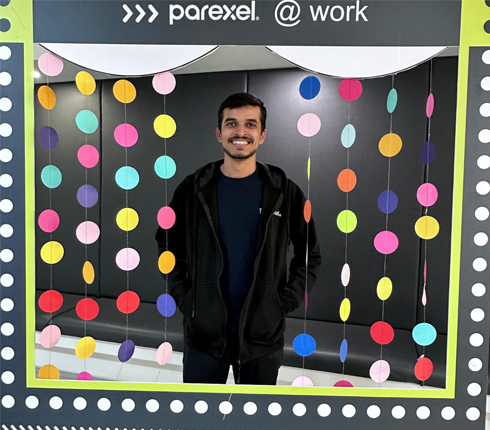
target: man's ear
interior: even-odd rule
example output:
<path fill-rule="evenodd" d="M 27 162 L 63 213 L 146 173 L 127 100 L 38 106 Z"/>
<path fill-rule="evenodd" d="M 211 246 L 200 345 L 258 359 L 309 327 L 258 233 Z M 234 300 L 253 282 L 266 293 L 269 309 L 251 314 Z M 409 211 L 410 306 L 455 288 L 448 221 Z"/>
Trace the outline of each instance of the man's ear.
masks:
<path fill-rule="evenodd" d="M 216 137 L 219 142 L 221 142 L 221 131 L 218 126 L 216 129 Z"/>
<path fill-rule="evenodd" d="M 265 128 L 261 135 L 259 144 L 262 144 L 264 141 L 266 137 L 267 131 Z"/>

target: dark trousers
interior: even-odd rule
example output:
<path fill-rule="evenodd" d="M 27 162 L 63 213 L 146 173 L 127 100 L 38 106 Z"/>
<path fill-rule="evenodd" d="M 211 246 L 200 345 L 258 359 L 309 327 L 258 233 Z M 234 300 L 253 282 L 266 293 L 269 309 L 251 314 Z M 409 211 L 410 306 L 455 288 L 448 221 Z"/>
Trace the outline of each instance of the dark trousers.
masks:
<path fill-rule="evenodd" d="M 228 339 L 226 351 L 222 358 L 217 358 L 202 352 L 197 351 L 186 344 L 184 349 L 183 368 L 183 383 L 190 383 L 213 384 L 226 384 L 229 371 L 231 365 L 233 368 L 234 379 L 236 384 L 256 385 L 276 385 L 278 372 L 282 362 L 283 352 L 282 348 L 270 355 L 253 360 L 244 364 L 239 368 L 237 364 L 238 356 L 238 341 L 235 336 Z"/>

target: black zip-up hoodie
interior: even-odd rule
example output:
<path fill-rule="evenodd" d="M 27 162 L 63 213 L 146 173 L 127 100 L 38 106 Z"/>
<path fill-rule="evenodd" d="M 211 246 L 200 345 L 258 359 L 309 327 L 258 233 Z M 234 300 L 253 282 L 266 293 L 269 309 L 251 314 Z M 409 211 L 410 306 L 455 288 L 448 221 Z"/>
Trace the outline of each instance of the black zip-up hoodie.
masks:
<path fill-rule="evenodd" d="M 320 248 L 312 216 L 308 226 L 308 253 L 306 252 L 307 234 L 307 224 L 304 217 L 305 196 L 301 190 L 279 167 L 257 163 L 263 182 L 262 210 L 258 231 L 253 280 L 241 312 L 239 326 L 239 365 L 257 358 L 271 354 L 284 346 L 285 316 L 300 305 L 304 299 L 306 286 L 310 290 L 316 282 L 321 260 Z M 175 267 L 168 275 L 168 285 L 169 291 L 184 316 L 184 340 L 189 346 L 218 358 L 224 354 L 226 343 L 227 310 L 219 282 L 224 260 L 220 242 L 215 171 L 224 163 L 220 160 L 206 165 L 187 177 L 177 188 L 170 204 L 176 214 L 176 223 L 168 231 L 168 250 L 174 254 L 176 259 Z M 156 235 L 159 255 L 166 250 L 166 231 L 159 228 Z M 294 255 L 287 274 L 287 250 L 291 241 L 294 247 Z M 306 262 L 308 266 L 308 276 L 306 285 Z"/>

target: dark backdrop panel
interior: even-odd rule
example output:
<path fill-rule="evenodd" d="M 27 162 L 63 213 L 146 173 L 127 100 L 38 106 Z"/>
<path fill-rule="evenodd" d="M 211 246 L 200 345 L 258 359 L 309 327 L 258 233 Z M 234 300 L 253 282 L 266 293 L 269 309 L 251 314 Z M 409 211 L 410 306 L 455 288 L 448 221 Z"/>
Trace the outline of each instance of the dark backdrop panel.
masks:
<path fill-rule="evenodd" d="M 74 83 L 51 84 L 57 99 L 56 105 L 49 113 L 40 104 L 37 98 L 38 85 L 35 89 L 35 188 L 36 273 L 36 288 L 44 290 L 50 289 L 50 266 L 40 259 L 40 250 L 45 243 L 51 240 L 49 234 L 41 230 L 37 223 L 38 216 L 43 211 L 50 208 L 49 190 L 41 181 L 41 171 L 46 165 L 53 164 L 61 170 L 62 182 L 58 187 L 51 190 L 51 208 L 57 212 L 60 218 L 60 224 L 57 230 L 52 233 L 52 240 L 60 242 L 64 248 L 64 256 L 60 262 L 52 266 L 52 288 L 64 293 L 73 293 L 84 294 L 85 285 L 82 276 L 82 270 L 85 259 L 85 245 L 77 240 L 76 231 L 79 224 L 85 221 L 85 209 L 77 202 L 77 190 L 86 183 L 85 169 L 79 162 L 77 156 L 78 149 L 85 144 L 93 145 L 100 152 L 100 82 L 96 90 L 90 97 L 81 94 Z M 99 200 L 95 206 L 87 209 L 87 219 L 100 226 L 100 161 L 95 167 L 87 170 L 87 182 L 99 190 Z M 88 246 L 87 259 L 93 264 L 96 274 L 94 283 L 88 286 L 87 294 L 98 296 L 100 275 L 99 265 L 100 239 Z M 77 128 L 75 120 L 77 113 L 85 109 L 92 111 L 99 120 L 99 128 L 92 134 L 86 135 Z M 49 158 L 49 151 L 39 142 L 39 130 L 48 124 L 58 132 L 59 144 L 51 150 L 51 162 Z"/>
<path fill-rule="evenodd" d="M 298 90 L 301 80 L 310 74 L 299 70 L 250 72 L 249 90 L 264 100 L 269 112 L 267 140 L 257 155 L 260 161 L 278 165 L 307 193 L 307 179 L 308 139 L 299 134 L 296 127 L 297 120 L 306 112 L 316 113 L 323 123 L 319 133 L 311 139 L 311 182 L 310 197 L 322 247 L 323 262 L 318 283 L 309 298 L 308 319 L 340 322 L 339 308 L 344 292 L 340 280 L 341 269 L 344 263 L 345 235 L 338 230 L 336 223 L 337 214 L 345 208 L 345 194 L 338 189 L 337 176 L 346 166 L 347 150 L 341 145 L 340 138 L 343 127 L 348 123 L 349 105 L 337 94 L 340 80 L 319 76 L 322 85 L 320 93 L 315 99 L 308 101 L 301 98 Z M 377 281 L 383 276 L 384 257 L 374 249 L 373 240 L 376 234 L 385 229 L 385 217 L 377 207 L 378 194 L 387 189 L 388 159 L 379 153 L 378 144 L 381 137 L 390 131 L 390 117 L 386 109 L 386 98 L 392 86 L 391 77 L 363 81 L 363 95 L 350 105 L 350 123 L 356 127 L 357 140 L 350 150 L 350 168 L 354 170 L 358 180 L 356 188 L 349 194 L 349 207 L 358 217 L 357 229 L 348 236 L 348 259 L 352 275 L 347 291 L 352 307 L 349 323 L 367 325 L 381 319 L 382 305 L 376 294 Z M 398 105 L 393 114 L 393 131 L 401 136 L 403 143 L 402 151 L 391 159 L 390 188 L 399 198 L 398 208 L 390 215 L 388 228 L 398 236 L 400 244 L 396 252 L 388 256 L 386 274 L 393 280 L 393 294 L 385 303 L 385 320 L 397 328 L 412 329 L 416 322 L 419 273 L 420 241 L 414 231 L 414 224 L 423 211 L 416 198 L 416 190 L 423 182 L 424 166 L 420 158 L 420 149 L 426 139 L 425 105 L 428 92 L 428 63 L 395 76 L 394 85 L 398 92 Z M 449 114 L 438 118 L 444 122 L 448 116 L 454 124 L 454 103 L 446 107 L 438 102 L 438 109 L 442 111 L 446 108 Z M 441 235 L 430 243 L 436 253 L 442 244 L 448 246 L 447 240 Z M 453 151 L 452 139 L 440 150 L 450 153 L 444 158 L 450 161 Z M 445 225 L 450 225 L 450 211 L 446 210 L 438 219 Z M 452 189 L 443 186 L 440 191 L 450 202 Z M 448 285 L 441 281 L 439 295 L 447 297 Z M 294 311 L 294 317 L 304 317 L 304 308 Z M 445 168 L 452 175 L 452 162 Z M 437 85 L 455 85 L 452 80 Z"/>
<path fill-rule="evenodd" d="M 112 90 L 115 80 L 103 81 L 102 100 L 103 129 L 102 136 L 104 144 L 102 158 L 104 173 L 102 180 L 102 192 L 103 196 L 102 219 L 101 266 L 103 270 L 101 277 L 101 296 L 115 298 L 126 289 L 126 273 L 119 269 L 115 262 L 116 253 L 126 246 L 126 234 L 116 226 L 116 213 L 125 206 L 125 191 L 118 187 L 115 181 L 116 170 L 125 165 L 125 150 L 115 142 L 113 135 L 115 128 L 125 121 L 135 126 L 139 134 L 139 139 L 136 145 L 128 149 L 128 164 L 139 172 L 140 182 L 136 188 L 129 191 L 129 205 L 139 213 L 140 218 L 138 227 L 129 234 L 129 246 L 137 250 L 142 258 L 139 266 L 129 273 L 130 289 L 138 292 L 142 300 L 155 302 L 158 296 L 165 292 L 165 285 L 157 266 L 157 248 L 155 238 L 158 210 L 165 205 L 165 181 L 157 176 L 154 170 L 154 161 L 165 153 L 164 142 L 154 131 L 153 123 L 156 117 L 164 112 L 164 97 L 153 90 L 151 78 L 132 79 L 137 91 L 137 96 L 134 102 L 126 106 L 126 120 L 124 106 L 114 98 Z M 230 94 L 246 90 L 246 72 L 221 73 L 188 75 L 177 75 L 177 87 L 166 99 L 166 112 L 175 119 L 177 126 L 176 134 L 167 140 L 167 155 L 174 159 L 178 168 L 175 176 L 168 180 L 168 203 L 176 187 L 184 178 L 206 163 L 224 157 L 221 145 L 216 139 L 217 111 L 222 101 Z"/>

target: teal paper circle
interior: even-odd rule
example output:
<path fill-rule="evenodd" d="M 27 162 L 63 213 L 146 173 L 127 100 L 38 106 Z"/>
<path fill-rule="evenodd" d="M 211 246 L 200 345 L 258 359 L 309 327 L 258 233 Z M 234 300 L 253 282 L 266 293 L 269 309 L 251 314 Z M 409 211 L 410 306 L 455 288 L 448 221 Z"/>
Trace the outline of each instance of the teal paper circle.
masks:
<path fill-rule="evenodd" d="M 350 148 L 354 143 L 356 136 L 356 131 L 354 126 L 350 124 L 347 124 L 344 128 L 341 134 L 341 141 L 342 145 L 346 148 Z"/>
<path fill-rule="evenodd" d="M 52 189 L 57 187 L 61 184 L 62 180 L 62 175 L 60 169 L 53 165 L 48 165 L 42 170 L 41 175 L 41 179 L 44 185 L 48 188 Z"/>
<path fill-rule="evenodd" d="M 76 124 L 79 129 L 84 133 L 89 134 L 93 133 L 97 130 L 98 126 L 98 120 L 95 114 L 88 110 L 81 110 L 76 116 Z"/>
<path fill-rule="evenodd" d="M 415 326 L 412 332 L 412 336 L 414 340 L 418 345 L 423 346 L 427 346 L 432 344 L 435 340 L 437 336 L 436 330 L 431 324 L 427 323 L 420 323 Z"/>
<path fill-rule="evenodd" d="M 174 161 L 171 157 L 167 156 L 160 156 L 156 161 L 154 167 L 156 173 L 160 178 L 164 179 L 168 179 L 174 176 L 176 172 L 176 165 Z"/>
<path fill-rule="evenodd" d="M 140 179 L 138 172 L 134 168 L 129 166 L 125 166 L 120 168 L 116 173 L 115 178 L 117 185 L 121 188 L 125 190 L 130 190 L 135 188 L 138 184 Z"/>
<path fill-rule="evenodd" d="M 397 105 L 398 96 L 395 88 L 392 88 L 389 93 L 387 99 L 387 109 L 389 113 L 392 113 L 395 109 Z"/>

